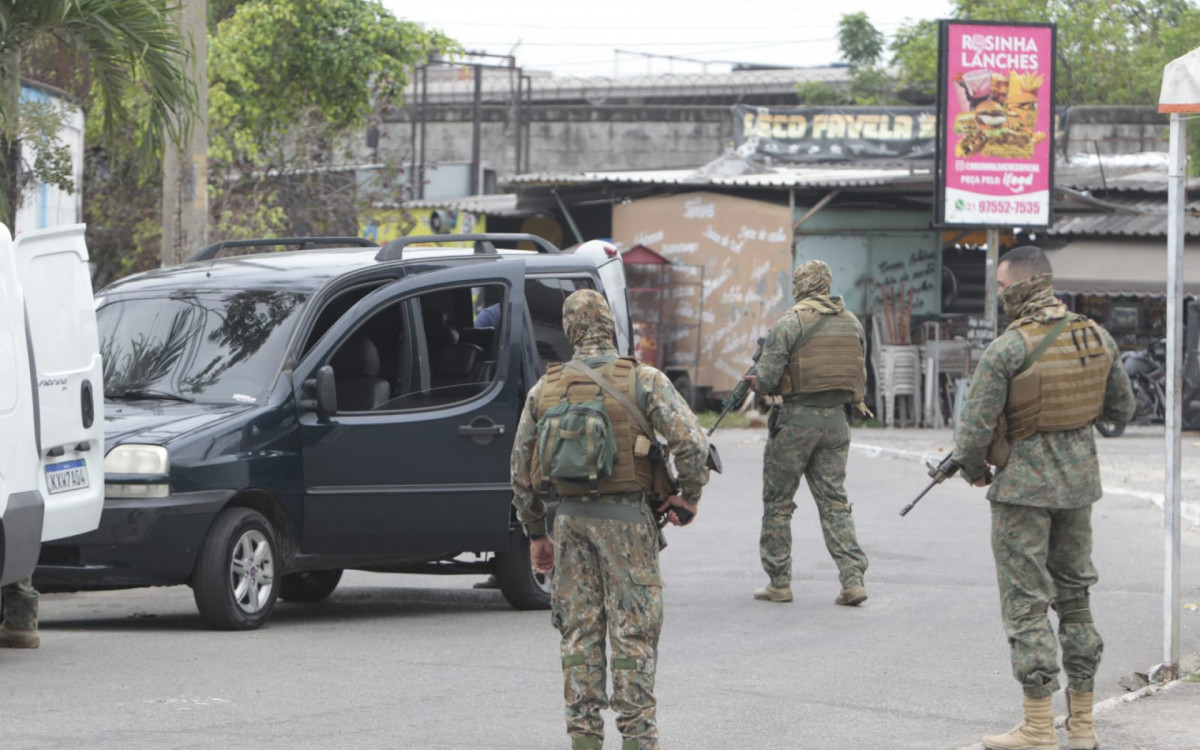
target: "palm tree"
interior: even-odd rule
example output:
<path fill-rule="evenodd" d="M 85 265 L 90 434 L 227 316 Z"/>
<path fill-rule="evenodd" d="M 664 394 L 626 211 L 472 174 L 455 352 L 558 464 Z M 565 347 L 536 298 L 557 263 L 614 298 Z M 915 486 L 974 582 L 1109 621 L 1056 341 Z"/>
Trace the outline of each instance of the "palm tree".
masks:
<path fill-rule="evenodd" d="M 196 93 L 187 76 L 187 46 L 173 15 L 177 5 L 167 5 L 172 0 L 0 0 L 0 220 L 11 227 L 19 204 L 20 134 L 18 115 L 22 53 L 33 45 L 53 37 L 75 50 L 86 60 L 100 107 L 104 133 L 111 140 L 128 115 L 124 101 L 133 86 L 141 88 L 147 100 L 146 116 L 136 125 L 138 161 L 147 166 L 159 157 L 167 139 L 178 142 L 196 111 Z"/>

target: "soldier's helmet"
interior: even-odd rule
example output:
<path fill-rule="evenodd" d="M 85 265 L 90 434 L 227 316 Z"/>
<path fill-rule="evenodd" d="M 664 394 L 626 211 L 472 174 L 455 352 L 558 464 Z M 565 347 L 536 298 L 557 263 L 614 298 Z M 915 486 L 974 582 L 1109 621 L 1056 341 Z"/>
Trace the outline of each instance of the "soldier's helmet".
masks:
<path fill-rule="evenodd" d="M 563 307 L 563 329 L 573 346 L 577 347 L 586 342 L 606 343 L 611 344 L 614 338 L 615 328 L 614 318 L 605 297 L 595 290 L 583 289 L 574 292 L 565 299 Z"/>
<path fill-rule="evenodd" d="M 826 295 L 830 293 L 832 277 L 830 267 L 822 260 L 812 260 L 802 264 L 795 269 L 793 277 L 793 294 L 796 301 L 818 295 Z"/>

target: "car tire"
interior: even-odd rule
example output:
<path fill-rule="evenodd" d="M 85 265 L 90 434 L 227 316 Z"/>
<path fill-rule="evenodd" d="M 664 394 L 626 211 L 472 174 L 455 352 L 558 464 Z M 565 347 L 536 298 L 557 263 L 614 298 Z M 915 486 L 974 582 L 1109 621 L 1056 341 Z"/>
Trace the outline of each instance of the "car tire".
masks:
<path fill-rule="evenodd" d="M 1109 438 L 1121 436 L 1125 432 L 1125 422 L 1114 422 L 1098 421 L 1094 423 L 1097 430 L 1102 436 Z"/>
<path fill-rule="evenodd" d="M 222 630 L 246 630 L 261 627 L 273 609 L 278 593 L 276 570 L 280 557 L 277 536 L 270 522 L 262 515 L 252 509 L 233 507 L 222 511 L 213 523 L 199 556 L 193 576 L 194 598 L 201 617 L 210 628 Z"/>
<path fill-rule="evenodd" d="M 307 571 L 285 575 L 282 579 L 279 590 L 279 599 L 293 603 L 314 603 L 322 601 L 330 596 L 336 588 L 344 571 L 340 569 L 317 571 Z"/>
<path fill-rule="evenodd" d="M 497 553 L 495 557 L 495 573 L 501 592 L 510 605 L 519 610 L 531 610 L 548 609 L 550 605 L 550 576 L 534 572 L 532 568 L 529 541 L 521 529 L 510 530 L 509 551 L 502 553 Z"/>

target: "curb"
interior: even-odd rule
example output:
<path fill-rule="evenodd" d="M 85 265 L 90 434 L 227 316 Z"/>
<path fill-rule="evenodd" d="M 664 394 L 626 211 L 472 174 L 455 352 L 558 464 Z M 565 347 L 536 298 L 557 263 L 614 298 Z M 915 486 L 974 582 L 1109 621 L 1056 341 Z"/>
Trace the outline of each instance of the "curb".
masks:
<path fill-rule="evenodd" d="M 1125 695 L 1113 697 L 1102 701 L 1093 706 L 1093 715 L 1109 711 L 1124 703 L 1130 703 L 1171 689 L 1183 683 L 1184 679 L 1179 679 L 1163 684 L 1152 684 Z M 961 747 L 955 750 L 987 750 L 981 741 L 973 744 Z M 1054 725 L 1056 729 L 1062 729 L 1065 725 L 1066 715 L 1054 717 Z"/>
<path fill-rule="evenodd" d="M 921 462 L 939 462 L 942 456 L 864 443 L 851 442 L 851 449 L 872 456 L 884 456 Z M 1150 502 L 1160 508 L 1165 508 L 1165 494 L 1124 488 L 1107 486 L 1102 489 L 1105 494 L 1117 494 Z M 1193 525 L 1200 526 L 1200 503 L 1182 501 L 1180 514 L 1183 520 Z"/>

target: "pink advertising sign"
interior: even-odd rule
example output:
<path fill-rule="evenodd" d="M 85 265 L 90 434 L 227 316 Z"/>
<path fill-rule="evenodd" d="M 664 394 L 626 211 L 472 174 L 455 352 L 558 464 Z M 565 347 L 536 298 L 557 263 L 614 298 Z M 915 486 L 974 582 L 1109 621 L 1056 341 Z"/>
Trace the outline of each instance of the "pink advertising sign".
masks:
<path fill-rule="evenodd" d="M 942 21 L 940 44 L 939 160 L 938 217 L 940 224 L 983 226 L 1047 226 L 1050 221 L 1053 151 L 1053 84 L 1055 29 L 1052 25 Z"/>

